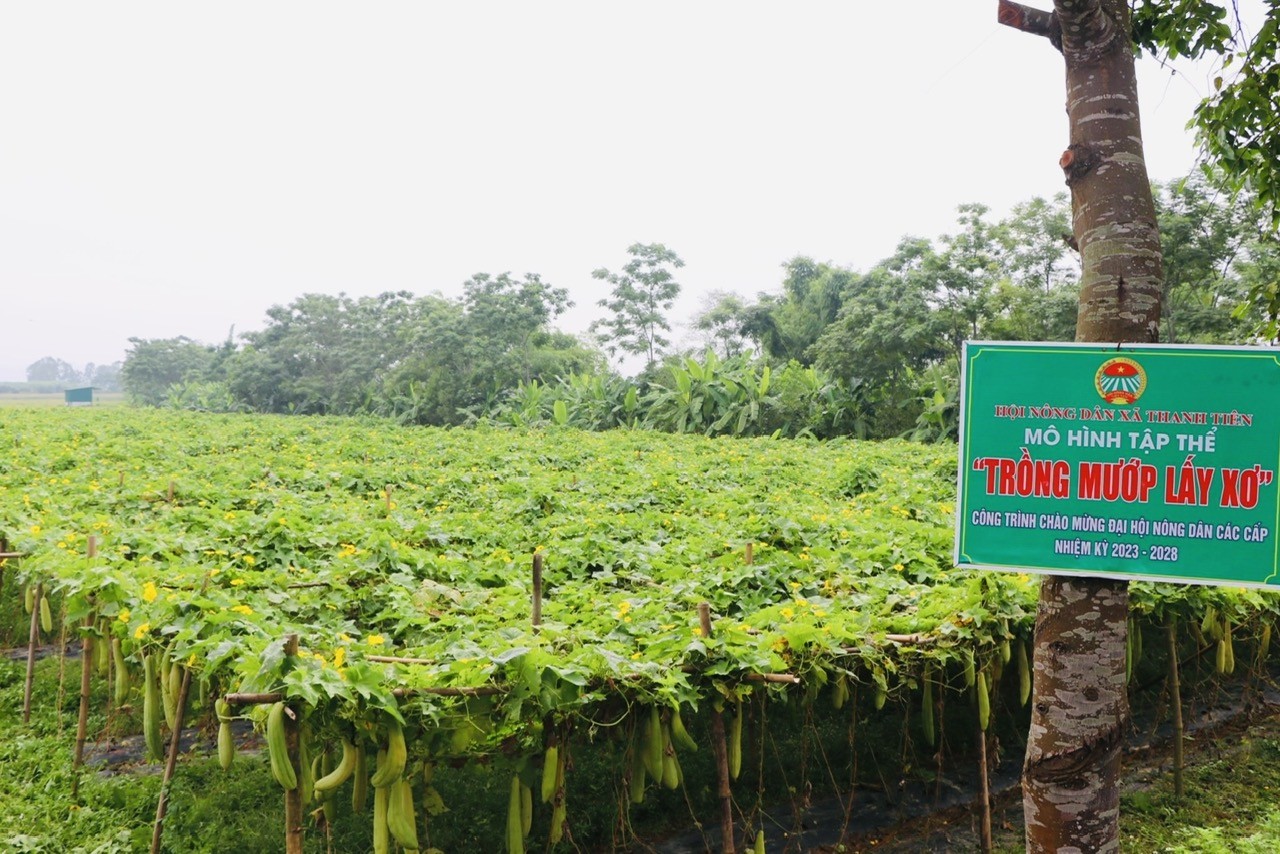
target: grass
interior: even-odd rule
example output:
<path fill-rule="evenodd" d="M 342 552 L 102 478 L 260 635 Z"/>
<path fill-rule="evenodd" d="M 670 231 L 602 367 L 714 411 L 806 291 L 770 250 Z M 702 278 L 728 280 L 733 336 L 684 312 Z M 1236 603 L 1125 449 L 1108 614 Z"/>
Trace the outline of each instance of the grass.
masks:
<path fill-rule="evenodd" d="M 1280 851 L 1280 808 L 1275 807 L 1280 788 L 1280 717 L 1268 717 L 1237 737 L 1204 745 L 1187 775 L 1185 796 L 1180 800 L 1174 796 L 1172 780 L 1164 777 L 1148 789 L 1132 791 L 1122 799 L 1122 839 L 1126 851 L 1231 852 L 1238 854 Z"/>
<path fill-rule="evenodd" d="M 1184 796 L 1177 799 L 1167 756 L 1151 784 L 1132 784 L 1121 800 L 1121 850 L 1127 852 L 1166 852 L 1170 854 L 1272 854 L 1280 849 L 1280 807 L 1276 806 L 1280 790 L 1280 715 L 1270 714 L 1242 732 L 1189 743 Z M 1015 854 L 1024 850 L 1022 828 L 1016 823 L 1011 827 L 996 828 L 996 851 L 1000 854 Z"/>
<path fill-rule="evenodd" d="M 40 408 L 66 405 L 64 396 L 61 392 L 48 394 L 24 393 L 8 393 L 0 394 L 0 407 L 35 407 Z M 115 406 L 122 405 L 127 401 L 123 392 L 100 392 L 95 395 L 95 406 Z"/>

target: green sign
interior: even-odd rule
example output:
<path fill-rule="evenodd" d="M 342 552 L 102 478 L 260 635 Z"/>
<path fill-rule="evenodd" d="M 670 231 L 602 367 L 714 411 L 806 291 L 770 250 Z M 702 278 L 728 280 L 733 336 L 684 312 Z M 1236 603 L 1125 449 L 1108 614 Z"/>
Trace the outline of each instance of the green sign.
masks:
<path fill-rule="evenodd" d="M 963 352 L 956 561 L 959 566 L 1199 583 L 1280 586 L 1280 503 L 1275 475 L 1280 468 L 1280 352 L 1259 348 L 969 342 Z"/>

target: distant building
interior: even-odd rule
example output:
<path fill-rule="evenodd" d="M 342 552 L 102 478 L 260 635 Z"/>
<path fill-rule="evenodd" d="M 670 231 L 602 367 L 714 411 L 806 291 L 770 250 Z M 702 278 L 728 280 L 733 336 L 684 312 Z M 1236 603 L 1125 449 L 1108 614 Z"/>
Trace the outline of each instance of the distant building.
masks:
<path fill-rule="evenodd" d="M 94 402 L 94 387 L 83 387 L 64 390 L 64 400 L 66 405 L 92 405 Z"/>

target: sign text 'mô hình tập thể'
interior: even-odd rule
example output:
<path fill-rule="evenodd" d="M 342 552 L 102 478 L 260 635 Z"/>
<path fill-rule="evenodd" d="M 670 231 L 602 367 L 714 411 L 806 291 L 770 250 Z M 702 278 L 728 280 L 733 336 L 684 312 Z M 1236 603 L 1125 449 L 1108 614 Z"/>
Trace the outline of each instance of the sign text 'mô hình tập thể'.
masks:
<path fill-rule="evenodd" d="M 967 342 L 963 348 L 956 560 L 957 566 L 1203 583 L 1280 586 L 1280 501 L 1276 476 L 1280 466 L 1280 351 L 1261 348 L 990 342 Z"/>

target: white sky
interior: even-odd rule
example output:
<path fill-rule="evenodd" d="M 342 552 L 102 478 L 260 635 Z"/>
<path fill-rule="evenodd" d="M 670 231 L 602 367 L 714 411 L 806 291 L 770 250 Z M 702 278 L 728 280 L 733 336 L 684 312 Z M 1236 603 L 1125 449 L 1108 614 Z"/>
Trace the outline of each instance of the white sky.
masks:
<path fill-rule="evenodd" d="M 979 200 L 1001 213 L 1015 202 L 1064 188 L 1057 159 L 1066 141 L 1062 60 L 1046 41 L 995 24 L 996 0 L 753 2 L 430 2 L 4 3 L 0 14 L 0 380 L 25 380 L 25 367 L 46 354 L 80 365 L 122 359 L 129 337 L 187 336 L 211 342 L 263 325 L 265 309 L 307 292 L 369 294 L 398 289 L 454 295 L 473 272 L 535 272 L 570 291 L 578 306 L 558 324 L 579 332 L 601 313 L 592 268 L 621 266 L 632 242 L 663 242 L 686 260 L 675 320 L 688 319 L 711 289 L 752 295 L 779 286 L 782 263 L 797 253 L 864 269 L 889 254 L 905 233 L 932 237 L 951 229 L 957 204 Z M 1174 75 L 1144 59 L 1142 106 L 1150 174 L 1162 181 L 1187 172 L 1195 156 L 1186 123 L 1211 74 L 1205 69 Z"/>

